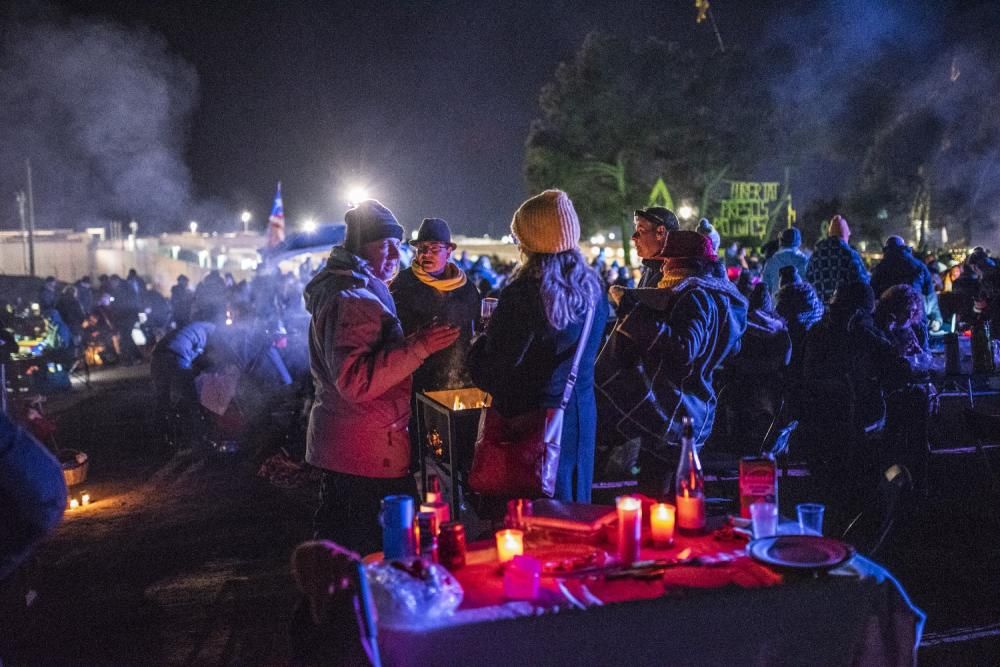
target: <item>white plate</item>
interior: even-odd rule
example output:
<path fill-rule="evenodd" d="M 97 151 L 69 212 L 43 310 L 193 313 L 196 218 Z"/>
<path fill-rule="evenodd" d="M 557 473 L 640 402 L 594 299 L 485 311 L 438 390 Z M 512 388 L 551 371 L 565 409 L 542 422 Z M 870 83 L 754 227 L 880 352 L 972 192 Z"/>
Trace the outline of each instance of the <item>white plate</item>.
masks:
<path fill-rule="evenodd" d="M 855 553 L 854 548 L 844 542 L 828 537 L 805 535 L 781 535 L 773 537 L 763 538 L 750 542 L 746 551 L 751 557 L 759 562 L 776 567 L 786 569 L 812 571 L 823 571 L 835 568 L 851 559 Z"/>

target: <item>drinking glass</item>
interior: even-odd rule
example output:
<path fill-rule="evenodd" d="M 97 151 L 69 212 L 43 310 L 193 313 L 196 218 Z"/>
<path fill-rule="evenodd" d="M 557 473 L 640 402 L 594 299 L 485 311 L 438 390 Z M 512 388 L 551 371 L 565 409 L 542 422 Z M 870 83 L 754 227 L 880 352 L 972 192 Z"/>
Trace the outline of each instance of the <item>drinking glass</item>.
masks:
<path fill-rule="evenodd" d="M 778 520 L 778 508 L 776 503 L 766 502 L 756 502 L 750 505 L 751 520 L 754 539 L 773 536 L 777 534 Z"/>
<path fill-rule="evenodd" d="M 801 535 L 822 535 L 823 517 L 825 508 L 824 504 L 810 503 L 797 504 L 796 508 L 800 531 Z"/>

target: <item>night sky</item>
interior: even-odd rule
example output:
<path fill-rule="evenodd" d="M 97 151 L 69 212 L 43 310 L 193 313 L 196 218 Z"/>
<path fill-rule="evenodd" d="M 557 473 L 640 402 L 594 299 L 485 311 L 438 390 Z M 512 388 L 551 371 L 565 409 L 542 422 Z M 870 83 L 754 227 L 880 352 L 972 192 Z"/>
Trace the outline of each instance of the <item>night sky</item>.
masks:
<path fill-rule="evenodd" d="M 81 226 L 111 215 L 130 215 L 152 230 L 181 229 L 194 217 L 234 230 L 240 209 L 249 208 L 260 226 L 267 217 L 276 180 L 283 183 L 286 216 L 291 226 L 309 216 L 338 221 L 344 210 L 346 187 L 359 182 L 396 212 L 405 227 L 414 228 L 424 216 L 444 217 L 458 233 L 504 233 L 514 209 L 526 196 L 522 175 L 523 147 L 542 86 L 593 30 L 678 41 L 708 56 L 718 47 L 708 23 L 696 24 L 693 0 L 646 2 L 433 2 L 351 3 L 316 0 L 292 2 L 174 2 L 63 0 L 48 4 L 26 0 L 10 3 L 4 28 L 6 80 L 19 89 L 0 103 L 11 105 L 48 88 L 49 71 L 41 67 L 39 24 L 61 32 L 69 49 L 81 44 L 114 45 L 67 57 L 59 74 L 82 100 L 60 115 L 38 106 L 52 128 L 12 133 L 0 172 L 0 192 L 21 188 L 22 153 L 33 153 L 40 226 Z M 724 39 L 752 51 L 783 25 L 820 31 L 834 29 L 813 2 L 713 0 L 712 9 Z M 134 83 L 136 92 L 103 108 L 91 89 L 81 92 L 79 59 L 92 58 L 91 76 L 122 66 L 124 73 L 108 73 L 99 94 L 113 97 Z M 154 123 L 133 112 L 164 91 L 172 106 Z M 90 147 L 75 157 L 67 147 L 76 136 L 53 140 L 55 133 L 90 133 Z M 0 205 L 0 228 L 16 227 L 16 211 L 10 196 Z M 870 32 L 883 34 L 898 13 L 874 11 Z M 844 47 L 865 54 L 864 34 L 847 35 Z M 154 207 L 146 192 L 170 181 Z M 92 153 L 117 142 L 94 170 Z M 136 145 L 157 145 L 155 154 L 136 156 Z M 21 71 L 34 62 L 35 88 Z M 132 55 L 143 67 L 139 74 L 126 69 Z M 935 6 L 941 3 L 906 3 L 898 7 Z M 24 124 L 41 124 L 37 112 Z M 98 37 L 84 31 L 102 25 Z M 109 126 L 96 132 L 86 128 L 104 123 Z"/>

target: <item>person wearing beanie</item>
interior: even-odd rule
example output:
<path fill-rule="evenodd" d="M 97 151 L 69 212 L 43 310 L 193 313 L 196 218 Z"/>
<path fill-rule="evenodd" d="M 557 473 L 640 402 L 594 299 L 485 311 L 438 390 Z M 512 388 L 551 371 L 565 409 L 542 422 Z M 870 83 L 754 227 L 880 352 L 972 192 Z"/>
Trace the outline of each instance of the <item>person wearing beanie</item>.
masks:
<path fill-rule="evenodd" d="M 779 276 L 783 268 L 792 266 L 801 274 L 806 273 L 809 257 L 800 250 L 801 242 L 801 233 L 796 227 L 790 227 L 782 231 L 779 238 L 780 248 L 765 262 L 761 277 L 762 282 L 766 285 L 772 294 L 776 294 L 780 286 Z"/>
<path fill-rule="evenodd" d="M 879 432 L 884 428 L 886 415 L 884 397 L 908 383 L 910 372 L 906 360 L 878 328 L 873 319 L 875 296 L 869 284 L 853 281 L 839 285 L 823 319 L 806 334 L 802 361 L 804 380 L 793 391 L 793 413 L 800 422 L 797 433 L 811 473 L 816 479 L 816 494 L 819 500 L 826 503 L 831 516 L 831 530 L 844 530 L 841 523 L 858 510 L 850 505 L 865 495 L 857 486 L 857 469 L 850 464 L 867 454 L 869 444 L 859 435 Z M 831 438 L 830 433 L 844 434 L 845 437 Z"/>
<path fill-rule="evenodd" d="M 873 269 L 871 275 L 871 285 L 876 297 L 880 297 L 886 290 L 895 285 L 910 285 L 925 299 L 934 292 L 934 282 L 929 269 L 925 264 L 913 256 L 912 251 L 900 236 L 890 236 L 886 240 L 883 250 L 883 259 Z"/>
<path fill-rule="evenodd" d="M 696 229 L 697 232 L 709 238 L 712 241 L 713 251 L 717 256 L 721 243 L 721 236 L 711 223 L 707 218 L 701 218 Z"/>
<path fill-rule="evenodd" d="M 347 232 L 344 246 L 334 247 L 323 269 L 310 281 L 305 290 L 306 307 L 312 317 L 310 325 L 310 366 L 315 386 L 315 398 L 309 418 L 306 461 L 323 471 L 320 493 L 320 506 L 314 517 L 314 539 L 330 539 L 363 555 L 382 549 L 378 519 L 382 497 L 395 494 L 416 495 L 407 425 L 410 417 L 411 377 L 427 358 L 451 345 L 459 336 L 458 328 L 443 323 L 427 327 L 409 337 L 405 337 L 387 283 L 397 271 L 403 230 L 390 210 L 375 200 L 365 200 L 346 213 Z"/>
<path fill-rule="evenodd" d="M 640 279 L 637 287 L 642 288 L 655 287 L 659 281 L 663 262 L 660 255 L 670 232 L 680 229 L 677 217 L 671 210 L 661 207 L 649 207 L 645 209 L 639 209 L 634 212 L 634 230 L 631 239 L 642 262 L 642 270 Z"/>
<path fill-rule="evenodd" d="M 522 252 L 522 262 L 500 294 L 497 304 L 484 333 L 474 341 L 469 356 L 469 368 L 476 385 L 492 394 L 493 405 L 504 417 L 512 417 L 537 409 L 559 406 L 578 345 L 584 345 L 575 386 L 565 410 L 554 498 L 567 501 L 590 502 L 594 468 L 596 428 L 596 408 L 593 381 L 594 364 L 610 312 L 602 281 L 577 248 L 581 227 L 571 199 L 560 190 L 548 190 L 526 200 L 513 215 L 511 230 Z M 588 311 L 594 311 L 593 322 L 588 337 L 581 338 Z"/>
<path fill-rule="evenodd" d="M 851 233 L 847 222 L 841 215 L 835 215 L 829 223 L 827 237 L 818 242 L 808 262 L 805 274 L 806 280 L 813 285 L 817 293 L 824 302 L 829 302 L 840 283 L 869 283 L 869 274 L 859 253 L 847 244 Z"/>
<path fill-rule="evenodd" d="M 601 433 L 616 433 L 626 439 L 640 438 L 639 491 L 657 498 L 669 494 L 679 452 L 683 416 L 693 420 L 696 445 L 702 446 L 713 429 L 716 399 L 713 378 L 718 367 L 739 349 L 739 341 L 747 326 L 747 301 L 721 273 L 711 240 L 692 230 L 670 231 L 660 252 L 663 263 L 658 289 L 626 289 L 620 295 L 615 326 L 597 361 L 596 375 Z"/>
<path fill-rule="evenodd" d="M 455 344 L 430 356 L 413 375 L 413 396 L 418 392 L 466 387 L 474 385 L 468 373 L 466 360 L 474 329 L 474 324 L 480 313 L 480 295 L 476 286 L 452 260 L 452 254 L 456 247 L 452 240 L 450 227 L 446 221 L 439 218 L 425 218 L 419 226 L 416 239 L 411 243 L 416 252 L 411 266 L 401 272 L 392 282 L 390 288 L 404 334 L 410 336 L 435 322 L 450 324 L 459 330 L 459 337 Z M 417 405 L 414 398 L 410 428 L 411 443 L 415 452 L 419 450 L 416 417 Z"/>

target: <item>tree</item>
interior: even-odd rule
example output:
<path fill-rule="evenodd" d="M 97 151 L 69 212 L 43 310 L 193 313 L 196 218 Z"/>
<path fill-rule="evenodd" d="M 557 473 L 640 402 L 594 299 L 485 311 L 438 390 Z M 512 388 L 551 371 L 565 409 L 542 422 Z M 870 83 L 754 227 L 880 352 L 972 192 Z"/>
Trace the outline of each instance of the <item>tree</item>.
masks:
<path fill-rule="evenodd" d="M 745 173 L 753 166 L 758 148 L 766 144 L 772 132 L 766 120 L 771 101 L 766 91 L 754 86 L 747 58 L 737 50 L 705 56 L 652 38 L 632 43 L 617 37 L 594 33 L 589 35 L 573 59 L 559 66 L 553 80 L 544 86 L 539 100 L 541 115 L 533 122 L 527 139 L 524 172 L 528 187 L 534 191 L 550 187 L 564 188 L 574 200 L 586 233 L 631 222 L 631 210 L 645 205 L 655 180 L 662 176 L 676 199 L 701 202 L 703 210 L 717 199 L 723 175 Z"/>

